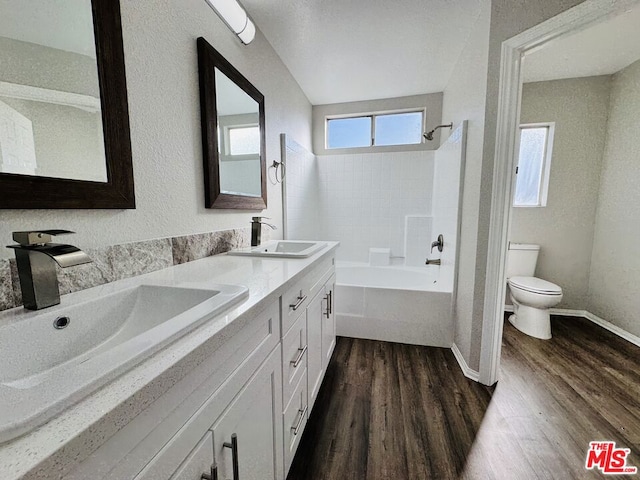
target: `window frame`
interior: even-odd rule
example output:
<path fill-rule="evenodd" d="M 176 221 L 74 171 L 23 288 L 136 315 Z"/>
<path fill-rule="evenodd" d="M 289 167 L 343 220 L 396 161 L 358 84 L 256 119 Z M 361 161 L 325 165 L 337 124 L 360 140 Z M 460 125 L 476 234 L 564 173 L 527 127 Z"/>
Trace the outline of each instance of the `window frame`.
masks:
<path fill-rule="evenodd" d="M 511 206 L 515 208 L 542 208 L 547 207 L 551 165 L 553 154 L 553 150 L 555 131 L 555 122 L 537 122 L 535 123 L 521 123 L 518 127 L 517 146 L 516 144 L 517 159 L 513 187 L 513 194 Z M 547 128 L 547 133 L 543 157 L 543 163 L 541 171 L 540 187 L 538 193 L 538 202 L 534 205 L 521 205 L 516 203 L 517 174 L 520 167 L 520 161 L 519 154 L 522 135 L 522 131 L 526 129 L 534 129 L 536 128 Z"/>
<path fill-rule="evenodd" d="M 400 146 L 415 146 L 424 144 L 424 138 L 421 137 L 419 143 L 406 143 L 390 145 L 375 145 L 376 125 L 376 117 L 399 114 L 416 113 L 421 113 L 421 131 L 424 133 L 427 119 L 425 107 L 416 107 L 414 108 L 396 109 L 392 110 L 342 114 L 330 115 L 325 116 L 324 135 L 324 146 L 326 151 L 351 150 L 378 148 L 392 148 Z M 332 120 L 344 119 L 367 118 L 371 118 L 371 125 L 370 144 L 365 146 L 351 147 L 329 147 L 329 122 Z"/>

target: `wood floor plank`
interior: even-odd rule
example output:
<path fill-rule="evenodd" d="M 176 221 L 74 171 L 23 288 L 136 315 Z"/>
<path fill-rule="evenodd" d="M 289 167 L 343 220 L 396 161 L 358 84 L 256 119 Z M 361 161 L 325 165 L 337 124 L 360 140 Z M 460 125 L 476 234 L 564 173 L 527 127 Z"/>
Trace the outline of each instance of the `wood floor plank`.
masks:
<path fill-rule="evenodd" d="M 595 440 L 609 440 L 631 450 L 627 465 L 640 466 L 640 349 L 585 319 L 554 317 L 552 322 L 553 338 L 545 342 L 522 334 L 507 322 L 504 331 L 500 380 L 494 388 L 485 387 L 464 377 L 450 350 L 354 339 L 340 338 L 287 480 L 347 479 L 362 480 L 466 479 L 470 480 L 589 479 L 603 478 L 599 471 L 587 471 L 584 467 L 588 443 Z"/>
<path fill-rule="evenodd" d="M 368 477 L 387 480 L 399 478 L 409 478 L 406 453 L 408 446 L 405 442 L 404 433 L 400 424 L 393 420 L 404 407 L 401 401 L 401 397 L 395 394 L 398 390 L 400 385 L 399 372 L 396 365 L 396 356 L 392 349 L 383 348 L 383 344 L 376 344 L 374 353 L 373 371 L 377 373 L 373 377 L 372 387 L 371 410 L 371 426 L 376 424 L 377 428 L 372 428 L 369 433 L 367 468 Z"/>

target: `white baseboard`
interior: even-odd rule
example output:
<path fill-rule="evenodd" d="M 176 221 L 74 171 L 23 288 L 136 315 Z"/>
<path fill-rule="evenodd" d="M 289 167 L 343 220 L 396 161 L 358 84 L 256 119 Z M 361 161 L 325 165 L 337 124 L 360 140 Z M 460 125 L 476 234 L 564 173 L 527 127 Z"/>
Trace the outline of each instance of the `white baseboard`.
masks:
<path fill-rule="evenodd" d="M 594 323 L 599 325 L 607 330 L 628 341 L 637 346 L 640 346 L 640 337 L 636 336 L 605 320 L 587 311 L 584 312 L 584 317 Z"/>
<path fill-rule="evenodd" d="M 466 362 L 463 356 L 455 343 L 452 343 L 451 349 L 464 375 L 468 378 L 477 382 L 479 381 L 479 372 L 470 368 Z"/>
<path fill-rule="evenodd" d="M 559 315 L 573 317 L 580 317 L 585 318 L 637 346 L 640 346 L 640 337 L 632 334 L 624 330 L 608 321 L 601 318 L 585 310 L 579 310 L 556 308 L 552 308 L 550 311 L 551 315 Z M 513 305 L 505 305 L 504 310 L 506 312 L 513 312 Z"/>

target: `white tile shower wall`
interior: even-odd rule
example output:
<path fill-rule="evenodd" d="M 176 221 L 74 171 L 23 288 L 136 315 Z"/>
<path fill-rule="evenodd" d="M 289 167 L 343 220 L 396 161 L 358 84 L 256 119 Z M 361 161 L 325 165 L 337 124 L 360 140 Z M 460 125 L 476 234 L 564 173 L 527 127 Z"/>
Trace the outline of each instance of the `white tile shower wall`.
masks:
<path fill-rule="evenodd" d="M 319 193 L 317 160 L 315 156 L 296 142 L 288 135 L 282 134 L 284 138 L 283 159 L 286 165 L 285 170 L 285 239 L 312 240 L 324 239 L 321 230 L 320 220 L 321 208 L 321 201 Z M 270 173 L 273 179 L 274 171 L 270 169 Z"/>
<path fill-rule="evenodd" d="M 425 265 L 425 261 L 430 255 L 430 247 L 432 240 L 433 217 L 422 215 L 410 215 L 405 217 L 405 265 L 410 266 L 421 266 Z"/>
<path fill-rule="evenodd" d="M 393 256 L 404 257 L 404 243 L 405 215 L 431 215 L 434 151 L 413 152 L 398 152 L 367 154 L 329 155 L 318 156 L 317 161 L 320 178 L 320 195 L 323 209 L 322 220 L 322 239 L 340 241 L 341 245 L 336 257 L 341 260 L 367 262 L 369 247 L 389 247 Z"/>
<path fill-rule="evenodd" d="M 432 209 L 433 207 L 432 242 L 441 233 L 444 238 L 444 249 L 440 254 L 436 249 L 430 254 L 430 258 L 441 258 L 440 280 L 453 288 L 455 271 L 458 230 L 458 207 L 460 199 L 460 190 L 461 174 L 464 164 L 466 149 L 466 134 L 467 122 L 463 121 L 435 153 Z"/>

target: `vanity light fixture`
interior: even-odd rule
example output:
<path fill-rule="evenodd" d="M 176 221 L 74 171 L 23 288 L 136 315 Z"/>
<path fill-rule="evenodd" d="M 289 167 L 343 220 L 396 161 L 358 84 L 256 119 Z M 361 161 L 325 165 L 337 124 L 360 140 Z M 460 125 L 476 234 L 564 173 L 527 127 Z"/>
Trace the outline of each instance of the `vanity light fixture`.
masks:
<path fill-rule="evenodd" d="M 256 31 L 255 26 L 244 9 L 237 0 L 205 0 L 206 2 L 241 40 L 243 44 L 248 45 L 254 39 Z"/>

